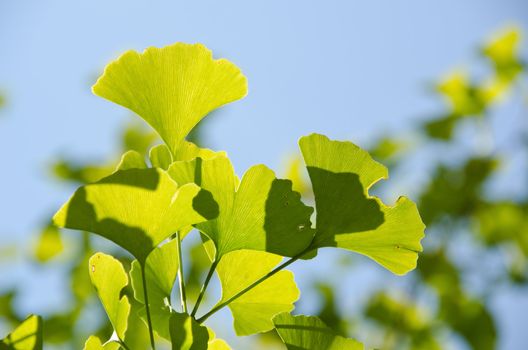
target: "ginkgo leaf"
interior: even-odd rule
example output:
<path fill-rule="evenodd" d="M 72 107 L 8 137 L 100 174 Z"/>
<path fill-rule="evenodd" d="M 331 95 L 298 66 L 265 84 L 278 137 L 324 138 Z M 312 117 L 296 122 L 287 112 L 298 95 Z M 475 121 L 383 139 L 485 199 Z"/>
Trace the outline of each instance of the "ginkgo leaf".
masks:
<path fill-rule="evenodd" d="M 64 247 L 62 239 L 61 234 L 58 228 L 52 225 L 48 225 L 41 231 L 36 247 L 35 252 L 35 256 L 38 261 L 43 263 L 48 261 L 52 259 L 58 255 L 62 252 Z"/>
<path fill-rule="evenodd" d="M 43 346 L 42 324 L 42 320 L 40 316 L 30 315 L 14 330 L 3 339 L 0 342 L 0 349 L 13 350 L 42 350 Z"/>
<path fill-rule="evenodd" d="M 60 227 L 89 231 L 107 238 L 129 251 L 140 263 L 144 263 L 149 253 L 160 243 L 178 230 L 217 216 L 218 208 L 211 195 L 194 184 L 189 184 L 179 187 L 162 169 L 153 168 L 149 169 L 131 169 L 117 172 L 95 183 L 80 187 L 70 199 L 54 216 L 54 223 Z"/>
<path fill-rule="evenodd" d="M 177 240 L 171 240 L 171 241 L 153 250 L 146 260 L 145 270 L 149 303 L 153 326 L 158 335 L 166 339 L 170 340 L 169 329 L 169 321 L 171 313 L 170 306 L 170 297 L 172 289 L 177 277 L 178 269 Z M 142 280 L 141 269 L 140 263 L 136 260 L 132 262 L 132 267 L 130 273 L 131 282 L 134 292 L 134 298 L 141 303 L 145 304 Z M 140 313 L 146 321 L 146 313 L 144 307 Z"/>
<path fill-rule="evenodd" d="M 247 94 L 247 81 L 239 68 L 225 59 L 213 59 L 211 51 L 201 44 L 176 43 L 162 48 L 148 48 L 142 53 L 128 51 L 106 67 L 104 73 L 93 87 L 94 94 L 114 102 L 135 112 L 154 128 L 165 142 L 175 157 L 184 143 L 185 138 L 193 127 L 210 112 L 221 106 L 242 98 Z"/>
<path fill-rule="evenodd" d="M 207 329 L 209 334 L 209 338 L 207 350 L 231 350 L 230 346 L 223 339 L 217 338 L 215 333 L 212 329 L 208 328 Z"/>
<path fill-rule="evenodd" d="M 172 164 L 168 171 L 175 181 L 180 184 L 194 182 L 206 190 L 211 192 L 219 207 L 219 214 L 217 219 L 202 223 L 195 226 L 215 243 L 216 248 L 217 260 L 229 252 L 241 249 L 249 249 L 266 251 L 285 256 L 294 256 L 308 247 L 313 237 L 310 219 L 313 209 L 303 204 L 298 193 L 293 191 L 291 181 L 277 179 L 273 171 L 263 165 L 253 166 L 246 172 L 238 185 L 238 179 L 228 158 L 223 156 L 218 156 L 211 159 L 197 159 L 186 162 L 176 162 Z"/>
<path fill-rule="evenodd" d="M 237 335 L 248 335 L 273 329 L 273 316 L 283 312 L 290 312 L 294 307 L 294 302 L 301 296 L 294 280 L 292 271 L 282 270 L 228 304 L 234 319 L 234 328 Z M 218 304 L 224 303 L 257 280 L 267 274 L 281 262 L 281 257 L 267 252 L 247 250 L 237 250 L 225 255 L 220 261 L 216 269 L 222 286 L 222 297 Z"/>
<path fill-rule="evenodd" d="M 92 335 L 86 341 L 83 349 L 86 350 L 118 350 L 120 347 L 119 343 L 112 341 L 108 342 L 104 344 L 101 341 L 98 337 Z"/>
<path fill-rule="evenodd" d="M 163 168 L 161 169 L 167 170 L 173 160 L 169 148 L 164 144 L 163 144 L 152 147 L 149 152 L 149 157 L 152 167 Z"/>
<path fill-rule="evenodd" d="M 119 339 L 124 339 L 125 333 L 127 329 L 128 319 L 131 307 L 129 302 L 127 296 L 120 297 L 122 289 L 128 285 L 128 277 L 121 263 L 116 259 L 111 256 L 101 253 L 96 253 L 89 259 L 89 272 L 92 283 L 96 289 L 98 296 Z"/>
<path fill-rule="evenodd" d="M 207 328 L 201 325 L 189 315 L 185 313 L 172 313 L 170 320 L 170 333 L 173 350 L 204 350 L 208 349 L 209 333 Z"/>
<path fill-rule="evenodd" d="M 287 313 L 282 313 L 274 318 L 275 327 L 279 335 L 285 344 L 288 350 L 318 350 L 322 349 L 329 350 L 363 350 L 364 346 L 358 341 L 348 338 L 341 337 L 328 327 L 317 317 L 300 315 L 301 316 L 293 316 Z"/>
<path fill-rule="evenodd" d="M 418 252 L 422 250 L 420 242 L 424 235 L 424 226 L 414 203 L 406 198 L 401 197 L 393 207 L 386 206 L 377 198 L 369 196 L 368 189 L 379 180 L 387 177 L 387 169 L 372 159 L 368 153 L 350 142 L 333 141 L 322 135 L 313 134 L 300 139 L 300 146 L 312 184 L 316 205 L 316 236 L 314 242 L 314 247 L 340 247 L 366 255 L 396 274 L 403 274 L 415 268 Z"/>
<path fill-rule="evenodd" d="M 116 171 L 122 170 L 137 169 L 143 169 L 147 168 L 144 158 L 141 154 L 136 151 L 131 150 L 126 152 L 122 155 L 121 159 L 116 168 Z"/>

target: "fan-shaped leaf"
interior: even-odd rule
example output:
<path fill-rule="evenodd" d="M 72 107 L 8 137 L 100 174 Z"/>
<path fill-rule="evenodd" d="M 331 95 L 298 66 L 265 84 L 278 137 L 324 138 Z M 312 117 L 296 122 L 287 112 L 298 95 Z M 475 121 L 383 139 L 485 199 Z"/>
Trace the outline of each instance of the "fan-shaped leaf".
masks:
<path fill-rule="evenodd" d="M 119 171 L 95 183 L 84 186 L 78 189 L 72 197 L 54 216 L 54 223 L 61 227 L 90 231 L 98 234 L 111 240 L 127 250 L 142 263 L 153 249 L 165 239 L 178 230 L 193 224 L 216 217 L 219 209 L 209 193 L 202 190 L 192 183 L 178 188 L 177 184 L 161 169 L 131 169 L 123 171 Z"/>
<path fill-rule="evenodd" d="M 208 349 L 209 334 L 208 329 L 204 326 L 202 326 L 186 313 L 172 313 L 170 319 L 170 333 L 173 350 L 204 350 Z"/>
<path fill-rule="evenodd" d="M 385 206 L 379 199 L 369 196 L 368 189 L 379 180 L 387 177 L 387 169 L 372 159 L 367 152 L 349 142 L 333 141 L 322 135 L 314 134 L 301 138 L 300 145 L 312 184 L 316 205 L 316 235 L 314 243 L 315 247 L 340 247 L 366 255 L 396 274 L 403 274 L 415 268 L 418 254 L 422 249 L 420 241 L 423 237 L 424 226 L 414 203 L 402 196 L 393 207 Z"/>
<path fill-rule="evenodd" d="M 121 297 L 121 292 L 124 287 L 128 285 L 128 277 L 121 263 L 111 256 L 101 253 L 96 253 L 89 259 L 89 272 L 92 283 L 95 287 L 100 300 L 119 339 L 123 339 L 127 328 L 128 318 L 131 306 L 126 296 Z"/>
<path fill-rule="evenodd" d="M 318 317 L 299 315 L 301 316 L 293 316 L 287 313 L 282 313 L 274 318 L 275 327 L 279 335 L 285 344 L 288 350 L 318 350 L 322 349 L 329 350 L 363 350 L 364 346 L 359 342 L 349 338 L 345 338 L 338 335 L 324 324 Z"/>
<path fill-rule="evenodd" d="M 183 141 L 192 128 L 211 111 L 221 106 L 244 97 L 247 92 L 247 81 L 239 69 L 232 63 L 224 59 L 213 59 L 211 51 L 201 44 L 192 44 L 177 43 L 163 48 L 148 48 L 142 53 L 128 51 L 106 67 L 104 73 L 93 87 L 93 93 L 123 106 L 135 112 L 151 125 L 159 134 L 171 151 L 175 159 L 182 159 L 176 156 L 182 148 L 190 147 Z"/>
<path fill-rule="evenodd" d="M 13 331 L 3 339 L 0 342 L 0 348 L 8 350 L 42 350 L 43 346 L 42 323 L 41 316 L 31 315 L 25 320 Z"/>
<path fill-rule="evenodd" d="M 228 252 L 240 249 L 249 249 L 266 251 L 285 256 L 295 256 L 309 245 L 313 237 L 310 220 L 313 209 L 302 204 L 299 193 L 292 191 L 290 180 L 279 180 L 271 170 L 263 165 L 252 166 L 244 175 L 239 185 L 231 163 L 227 157 L 219 156 L 211 159 L 197 159 L 187 162 L 174 162 L 167 172 L 180 184 L 192 182 L 199 184 L 202 188 L 211 192 L 219 207 L 219 215 L 217 219 L 202 223 L 195 226 L 215 243 L 216 248 L 217 260 Z"/>
<path fill-rule="evenodd" d="M 173 240 L 153 250 L 146 260 L 145 270 L 150 309 L 154 330 L 162 337 L 169 340 L 169 321 L 171 313 L 170 306 L 170 297 L 172 289 L 177 277 L 178 269 L 177 240 Z M 142 280 L 141 269 L 140 263 L 136 260 L 132 262 L 132 267 L 130 273 L 131 282 L 134 292 L 134 298 L 141 303 L 145 304 Z M 140 313 L 145 320 L 146 314 L 143 309 Z"/>
<path fill-rule="evenodd" d="M 295 283 L 293 273 L 286 270 L 282 270 L 228 304 L 233 316 L 235 332 L 239 335 L 248 335 L 273 329 L 273 316 L 283 312 L 290 312 L 294 307 L 294 303 L 301 295 Z M 225 255 L 217 266 L 217 271 L 222 287 L 222 297 L 218 304 L 225 302 L 268 273 L 281 262 L 281 257 L 270 253 L 248 250 L 237 250 Z"/>

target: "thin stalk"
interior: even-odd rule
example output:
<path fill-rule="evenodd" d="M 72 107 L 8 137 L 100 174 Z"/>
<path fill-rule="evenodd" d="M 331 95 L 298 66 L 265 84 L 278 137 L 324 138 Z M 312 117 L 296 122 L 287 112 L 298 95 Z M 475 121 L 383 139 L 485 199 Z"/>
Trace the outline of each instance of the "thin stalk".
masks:
<path fill-rule="evenodd" d="M 194 306 L 192 311 L 191 316 L 194 317 L 204 296 L 206 290 L 214 272 L 219 262 L 219 260 L 215 260 L 210 267 L 210 268 L 207 275 L 203 285 L 202 286 L 201 290 L 195 305 Z"/>
<path fill-rule="evenodd" d="M 147 317 L 147 321 L 148 325 L 150 339 L 152 350 L 155 350 L 155 343 L 152 324 L 149 304 L 147 287 L 146 278 L 145 268 L 142 263 L 141 265 L 142 281 L 144 293 L 144 298 Z"/>
<path fill-rule="evenodd" d="M 309 247 L 298 254 L 277 267 L 236 294 L 224 302 L 219 304 L 211 309 L 211 310 L 197 320 L 198 323 L 202 323 L 212 315 L 229 304 L 249 291 L 258 285 L 282 270 L 290 265 L 299 259 L 307 253 L 314 249 L 311 245 Z"/>
<path fill-rule="evenodd" d="M 178 274 L 180 294 L 180 298 L 182 310 L 184 313 L 188 313 L 187 307 L 186 294 L 184 279 L 183 272 L 183 260 L 182 256 L 181 243 L 179 231 L 177 231 L 175 235 L 175 239 L 177 240 L 177 249 L 179 265 L 178 270 Z"/>
<path fill-rule="evenodd" d="M 126 350 L 130 350 L 128 346 L 123 342 L 125 341 L 119 340 L 118 342 L 121 347 Z"/>

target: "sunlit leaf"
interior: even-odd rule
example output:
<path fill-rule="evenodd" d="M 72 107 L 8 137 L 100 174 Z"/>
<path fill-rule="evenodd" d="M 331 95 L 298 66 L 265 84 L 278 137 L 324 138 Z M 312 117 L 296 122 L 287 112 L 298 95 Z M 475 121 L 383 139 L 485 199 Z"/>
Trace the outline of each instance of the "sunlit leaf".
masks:
<path fill-rule="evenodd" d="M 157 145 L 150 149 L 149 153 L 149 157 L 152 167 L 163 168 L 161 169 L 167 170 L 173 160 L 170 151 L 166 145 L 162 144 L 163 145 Z"/>
<path fill-rule="evenodd" d="M 114 165 L 106 165 L 82 164 L 77 164 L 66 159 L 62 159 L 53 164 L 53 172 L 55 176 L 61 180 L 64 180 L 82 184 L 95 182 L 112 173 L 115 167 Z"/>
<path fill-rule="evenodd" d="M 42 321 L 41 316 L 31 315 L 26 319 L 20 325 L 3 339 L 0 342 L 0 348 L 8 350 L 42 350 L 43 346 Z"/>
<path fill-rule="evenodd" d="M 163 48 L 148 48 L 142 53 L 128 51 L 106 67 L 104 73 L 93 87 L 93 93 L 123 106 L 135 112 L 151 125 L 159 134 L 174 155 L 176 155 L 185 138 L 193 127 L 211 111 L 221 106 L 244 97 L 247 92 L 247 80 L 235 65 L 224 59 L 213 59 L 211 51 L 201 44 L 192 44 L 177 43 Z"/>
<path fill-rule="evenodd" d="M 368 189 L 379 180 L 387 177 L 387 169 L 372 159 L 368 153 L 350 142 L 333 141 L 322 135 L 314 134 L 301 138 L 300 145 L 312 184 L 316 205 L 316 234 L 314 247 L 337 247 L 351 250 L 369 257 L 396 274 L 403 274 L 415 268 L 418 254 L 422 249 L 420 242 L 424 235 L 424 226 L 414 203 L 407 198 L 401 197 L 394 206 L 386 206 L 377 198 L 369 196 Z"/>
<path fill-rule="evenodd" d="M 116 168 L 116 171 L 122 170 L 137 169 L 143 169 L 147 168 L 144 157 L 136 151 L 131 150 L 126 152 L 122 155 L 121 159 Z"/>
<path fill-rule="evenodd" d="M 199 230 L 205 234 L 215 243 L 217 259 L 229 252 L 241 249 L 249 249 L 266 251 L 285 256 L 294 256 L 308 246 L 312 239 L 313 233 L 311 229 L 310 216 L 312 212 L 312 208 L 305 206 L 300 200 L 300 195 L 292 190 L 290 181 L 276 179 L 275 174 L 268 168 L 263 165 L 252 166 L 244 175 L 237 187 L 238 180 L 229 159 L 223 156 L 218 156 L 211 159 L 198 159 L 187 162 L 176 162 L 171 165 L 168 172 L 178 184 L 196 182 L 204 189 L 210 191 L 219 206 L 219 215 L 217 219 L 196 225 Z"/>
<path fill-rule="evenodd" d="M 318 350 L 322 349 L 331 350 L 363 350 L 364 348 L 360 342 L 349 338 L 345 338 L 338 335 L 331 329 L 326 326 L 323 322 L 316 317 L 300 315 L 301 316 L 293 316 L 287 313 L 278 314 L 274 319 L 275 327 L 279 335 L 285 344 L 288 350 Z"/>
<path fill-rule="evenodd" d="M 84 350 L 118 350 L 121 346 L 117 343 L 112 341 L 107 343 L 103 344 L 99 338 L 95 336 L 90 336 L 85 343 L 84 348 Z"/>
<path fill-rule="evenodd" d="M 125 296 L 121 297 L 121 292 L 124 287 L 128 285 L 128 277 L 121 263 L 111 256 L 101 253 L 97 253 L 89 259 L 89 272 L 92 283 L 95 287 L 100 300 L 119 339 L 123 339 L 127 328 L 127 322 L 131 307 L 127 297 Z"/>
<path fill-rule="evenodd" d="M 519 58 L 519 50 L 522 37 L 520 29 L 515 27 L 510 27 L 497 32 L 489 42 L 482 48 L 482 52 L 486 57 L 490 59 L 494 66 L 496 73 L 500 80 L 505 81 L 510 81 L 516 77 L 523 69 L 523 65 Z"/>
<path fill-rule="evenodd" d="M 273 329 L 273 316 L 283 312 L 290 312 L 294 307 L 294 303 L 301 295 L 295 283 L 292 271 L 283 270 L 274 275 L 228 304 L 234 319 L 234 328 L 237 335 L 248 335 Z M 236 250 L 224 256 L 217 267 L 217 271 L 222 287 L 222 297 L 219 303 L 223 303 L 268 273 L 279 264 L 282 258 L 276 255 L 260 251 L 242 250 Z"/>
<path fill-rule="evenodd" d="M 216 335 L 212 329 L 208 328 L 207 328 L 209 335 L 209 340 L 207 350 L 231 350 L 230 346 L 222 339 L 216 338 Z"/>
<path fill-rule="evenodd" d="M 60 232 L 58 228 L 52 225 L 48 225 L 42 230 L 38 239 L 37 244 L 35 250 L 35 256 L 38 262 L 46 262 L 52 259 L 62 252 L 64 247 Z"/>
<path fill-rule="evenodd" d="M 460 71 L 455 71 L 444 78 L 437 86 L 437 91 L 442 94 L 450 105 L 452 109 L 452 114 L 459 116 L 477 115 L 482 114 L 486 107 L 486 103 L 482 91 L 479 86 L 473 84 L 470 80 L 466 72 Z"/>
<path fill-rule="evenodd" d="M 204 350 L 208 349 L 209 333 L 206 327 L 199 324 L 191 317 L 187 314 L 181 313 L 172 313 L 170 320 L 170 333 L 173 350 Z"/>
<path fill-rule="evenodd" d="M 153 249 L 165 239 L 178 230 L 193 224 L 216 217 L 218 211 L 216 203 L 212 199 L 211 195 L 193 184 L 189 184 L 179 187 L 162 169 L 133 169 L 117 172 L 95 183 L 84 186 L 78 189 L 70 199 L 54 216 L 54 223 L 60 227 L 89 231 L 98 234 L 111 240 L 127 250 L 142 263 Z"/>
<path fill-rule="evenodd" d="M 171 292 L 177 277 L 178 269 L 177 240 L 173 240 L 153 250 L 147 259 L 145 269 L 150 311 L 152 316 L 153 326 L 158 335 L 166 339 L 170 339 L 169 328 Z M 136 260 L 133 261 L 130 273 L 131 282 L 134 292 L 134 298 L 141 303 L 145 304 L 140 263 Z M 143 309 L 141 315 L 147 316 Z"/>

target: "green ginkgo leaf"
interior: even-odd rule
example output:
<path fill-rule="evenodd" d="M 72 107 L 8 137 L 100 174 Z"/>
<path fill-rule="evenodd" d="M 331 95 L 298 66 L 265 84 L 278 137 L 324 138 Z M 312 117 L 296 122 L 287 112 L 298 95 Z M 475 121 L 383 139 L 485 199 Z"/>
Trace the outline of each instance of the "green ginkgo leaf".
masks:
<path fill-rule="evenodd" d="M 145 270 L 149 303 L 153 326 L 158 335 L 166 339 L 170 340 L 169 329 L 169 321 L 171 313 L 170 304 L 170 295 L 178 274 L 178 269 L 177 240 L 172 240 L 167 243 L 153 250 L 146 260 Z M 132 267 L 130 273 L 131 282 L 134 292 L 134 298 L 141 303 L 145 304 L 142 280 L 141 269 L 140 263 L 136 260 L 132 262 Z M 143 319 L 147 320 L 144 308 L 139 312 Z"/>
<path fill-rule="evenodd" d="M 54 216 L 54 223 L 60 227 L 89 231 L 109 239 L 127 250 L 143 264 L 151 251 L 160 243 L 178 230 L 217 216 L 218 208 L 211 195 L 194 184 L 189 184 L 179 187 L 162 169 L 152 168 L 150 169 L 131 169 L 117 172 L 95 183 L 80 187 L 70 199 Z"/>
<path fill-rule="evenodd" d="M 170 333 L 172 346 L 172 350 L 208 350 L 209 334 L 208 329 L 197 322 L 192 317 L 185 313 L 172 313 L 170 320 Z"/>
<path fill-rule="evenodd" d="M 144 157 L 138 152 L 133 150 L 129 150 L 123 154 L 116 168 L 116 171 L 122 170 L 137 169 L 143 169 L 147 168 Z"/>
<path fill-rule="evenodd" d="M 341 337 L 328 327 L 317 317 L 300 315 L 301 316 L 293 316 L 287 313 L 282 313 L 274 318 L 275 327 L 279 335 L 285 344 L 288 350 L 319 350 L 323 349 L 328 350 L 363 350 L 364 346 L 358 341 L 348 338 Z"/>
<path fill-rule="evenodd" d="M 208 328 L 207 329 L 209 334 L 209 338 L 207 350 L 231 350 L 231 348 L 224 339 L 217 338 L 215 333 L 212 329 Z"/>
<path fill-rule="evenodd" d="M 161 169 L 167 170 L 170 165 L 173 161 L 172 156 L 169 149 L 165 144 L 163 144 L 152 147 L 149 152 L 149 157 L 152 167 L 163 168 Z"/>
<path fill-rule="evenodd" d="M 0 342 L 0 349 L 13 350 L 43 350 L 42 320 L 40 316 L 30 315 L 14 330 L 3 339 Z"/>
<path fill-rule="evenodd" d="M 228 304 L 234 319 L 234 327 L 236 334 L 240 336 L 273 330 L 273 317 L 279 313 L 292 311 L 294 307 L 294 302 L 298 300 L 300 293 L 295 283 L 293 272 L 282 270 L 239 297 L 235 299 Z M 216 269 L 222 286 L 222 297 L 218 304 L 224 303 L 257 280 L 267 274 L 281 262 L 281 257 L 267 252 L 248 250 L 238 250 L 229 253 L 222 258 Z"/>
<path fill-rule="evenodd" d="M 108 342 L 104 344 L 101 341 L 98 337 L 92 335 L 86 341 L 83 349 L 86 350 L 118 350 L 120 347 L 119 343 L 112 341 Z"/>
<path fill-rule="evenodd" d="M 58 255 L 63 251 L 64 246 L 61 234 L 58 228 L 52 225 L 48 225 L 41 231 L 35 250 L 35 256 L 38 261 L 42 263 L 46 262 L 52 259 Z"/>
<path fill-rule="evenodd" d="M 116 259 L 111 256 L 101 253 L 96 253 L 89 259 L 89 272 L 92 283 L 96 289 L 98 296 L 119 339 L 124 339 L 125 333 L 127 329 L 128 319 L 131 307 L 130 303 L 127 296 L 120 297 L 122 289 L 128 285 L 128 277 L 121 263 Z"/>
<path fill-rule="evenodd" d="M 315 199 L 317 216 L 316 221 L 316 236 L 314 242 L 314 247 L 337 247 L 351 250 L 370 257 L 395 274 L 403 274 L 415 268 L 418 252 L 422 250 L 420 242 L 424 235 L 424 226 L 414 203 L 408 199 L 401 197 L 394 206 L 386 206 L 377 198 L 369 196 L 368 189 L 376 182 L 387 177 L 387 169 L 372 159 L 368 153 L 350 142 L 333 141 L 322 135 L 314 134 L 301 138 L 300 146 L 312 184 Z"/>
<path fill-rule="evenodd" d="M 202 223 L 195 226 L 215 243 L 216 249 L 216 261 L 229 252 L 241 249 L 249 249 L 266 251 L 284 256 L 293 256 L 299 253 L 309 245 L 313 237 L 310 219 L 313 209 L 303 204 L 300 199 L 300 195 L 292 190 L 291 181 L 277 179 L 273 171 L 263 165 L 252 166 L 244 175 L 243 179 L 239 181 L 228 158 L 223 156 L 218 156 L 211 159 L 197 159 L 186 162 L 176 162 L 172 164 L 168 172 L 178 184 L 194 182 L 212 194 L 219 207 L 219 214 L 217 219 Z"/>
<path fill-rule="evenodd" d="M 176 43 L 163 48 L 148 48 L 142 53 L 128 51 L 106 67 L 104 73 L 93 87 L 93 93 L 134 111 L 155 129 L 168 146 L 175 159 L 182 159 L 177 154 L 181 153 L 181 148 L 191 147 L 184 139 L 194 126 L 210 112 L 221 106 L 242 98 L 247 94 L 247 81 L 238 67 L 224 59 L 213 59 L 211 51 L 201 44 Z"/>

